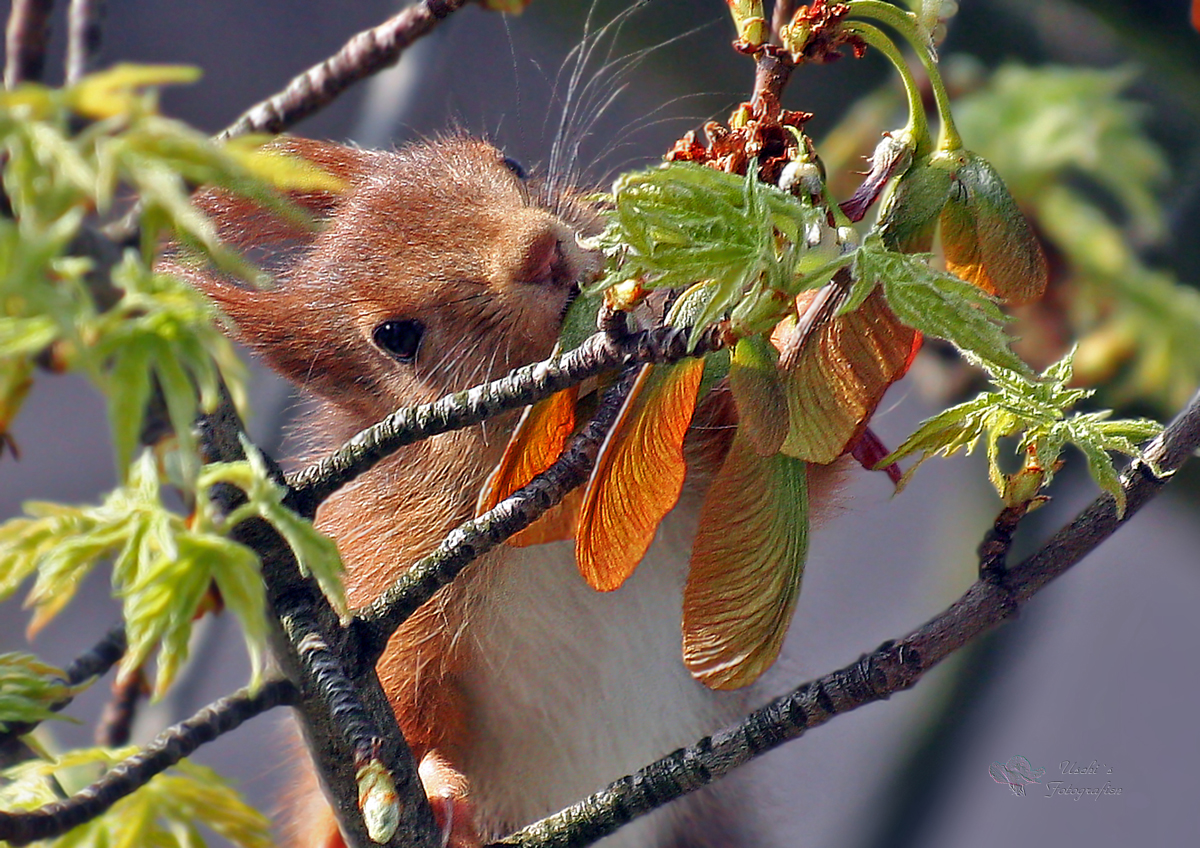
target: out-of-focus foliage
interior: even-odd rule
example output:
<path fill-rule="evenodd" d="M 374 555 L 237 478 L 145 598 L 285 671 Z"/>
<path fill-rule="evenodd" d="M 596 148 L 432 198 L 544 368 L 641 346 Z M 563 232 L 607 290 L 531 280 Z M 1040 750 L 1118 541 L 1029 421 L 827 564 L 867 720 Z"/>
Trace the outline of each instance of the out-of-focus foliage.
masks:
<path fill-rule="evenodd" d="M 0 147 L 4 161 L 4 190 L 12 212 L 0 219 L 0 436 L 5 436 L 39 367 L 77 371 L 87 375 L 106 397 L 121 486 L 96 507 L 29 504 L 30 516 L 0 525 L 0 598 L 12 595 L 29 575 L 38 576 L 27 601 L 36 609 L 31 626 L 34 631 L 65 607 L 92 566 L 113 557 L 113 588 L 123 605 L 130 643 L 121 668 L 127 675 L 158 649 L 157 694 L 165 690 L 185 658 L 193 618 L 222 601 L 241 619 L 258 681 L 266 635 L 264 589 L 256 555 L 225 537 L 233 523 L 220 517 L 207 499 L 207 488 L 220 481 L 245 488 L 249 499 L 237 516 L 261 515 L 278 527 L 331 596 L 341 605 L 340 564 L 332 544 L 281 507 L 282 496 L 260 462 L 202 467 L 191 427 L 199 411 L 216 408 L 223 384 L 236 399 L 242 395 L 243 371 L 227 338 L 214 326 L 215 312 L 203 296 L 176 278 L 155 271 L 154 263 L 169 238 L 184 252 L 255 283 L 263 274 L 219 242 L 214 225 L 189 201 L 192 188 L 203 183 L 223 187 L 294 221 L 309 220 L 275 189 L 338 189 L 341 184 L 309 165 L 261 148 L 261 137 L 218 144 L 192 128 L 158 115 L 152 86 L 194 80 L 198 73 L 189 68 L 118 66 L 62 90 L 31 84 L 0 93 Z M 134 459 L 156 391 L 161 396 L 174 437 Z M 136 246 L 114 247 L 111 268 L 98 266 L 88 249 L 104 242 L 103 225 L 137 234 Z M 159 491 L 169 481 L 197 509 L 191 518 L 166 508 Z"/>
<path fill-rule="evenodd" d="M 240 398 L 243 375 L 227 339 L 212 326 L 212 308 L 183 284 L 153 272 L 152 265 L 167 236 L 230 272 L 256 282 L 263 276 L 237 254 L 222 246 L 210 221 L 189 202 L 190 188 L 204 183 L 224 187 L 295 221 L 305 217 L 273 189 L 335 186 L 330 178 L 287 158 L 259 150 L 263 139 L 241 139 L 221 146 L 195 130 L 157 114 L 155 95 L 145 87 L 195 79 L 198 72 L 188 68 L 119 66 L 60 91 L 31 83 L 0 94 L 0 149 L 4 156 L 4 189 L 13 213 L 0 219 L 0 432 L 7 432 L 39 358 L 48 359 L 56 370 L 80 370 L 98 384 L 108 399 L 119 468 L 123 475 L 136 445 L 151 384 L 157 382 L 166 399 L 172 426 L 183 443 L 184 468 L 195 474 L 190 428 L 198 407 L 211 410 L 217 401 L 217 376 Z M 135 196 L 140 249 L 128 248 L 113 269 L 111 282 L 90 276 L 94 261 L 74 254 L 86 226 L 96 228 L 129 206 L 119 198 Z"/>
<path fill-rule="evenodd" d="M 210 769 L 185 760 L 119 801 L 98 817 L 79 826 L 55 840 L 37 842 L 32 845 L 59 848 L 143 848 L 199 848 L 206 844 L 199 824 L 240 848 L 271 848 L 269 820 L 247 804 L 227 782 Z M 0 773 L 0 808 L 6 811 L 32 809 L 60 800 L 59 791 L 75 792 L 138 750 L 134 747 L 120 750 L 94 749 L 77 750 L 56 758 L 26 762 Z"/>
<path fill-rule="evenodd" d="M 38 722 L 56 715 L 51 706 L 73 695 L 73 688 L 66 684 L 63 672 L 40 661 L 32 655 L 21 653 L 0 653 L 0 733 L 6 732 L 12 724 Z"/>
<path fill-rule="evenodd" d="M 113 592 L 122 602 L 129 647 L 122 661 L 123 675 L 138 669 L 158 647 L 155 694 L 164 692 L 187 656 L 192 620 L 215 602 L 209 595 L 211 586 L 219 592 L 220 601 L 239 617 L 252 661 L 254 683 L 260 679 L 266 643 L 265 592 L 256 554 L 222 535 L 241 519 L 255 514 L 272 522 L 295 548 L 298 559 L 312 569 L 341 605 L 340 562 L 332 542 L 316 533 L 311 524 L 281 507 L 283 489 L 266 478 L 261 463 L 227 463 L 204 466 L 197 481 L 204 490 L 217 483 L 232 483 L 246 490 L 249 500 L 227 518 L 222 518 L 207 500 L 191 519 L 169 511 L 162 502 L 159 473 L 153 454 L 147 450 L 131 467 L 128 482 L 110 494 L 101 506 L 77 507 L 48 503 L 27 503 L 28 518 L 14 518 L 0 527 L 0 600 L 8 599 L 31 574 L 37 578 L 26 602 L 36 610 L 29 628 L 36 631 L 65 607 L 94 565 L 113 557 Z"/>
<path fill-rule="evenodd" d="M 106 558 L 113 557 L 113 591 L 122 600 L 129 645 L 121 664 L 124 675 L 140 667 L 158 646 L 156 695 L 167 689 L 188 653 L 192 620 L 213 602 L 210 586 L 219 592 L 220 602 L 239 618 L 251 658 L 255 685 L 260 679 L 266 644 L 265 594 L 256 554 L 223 535 L 244 519 L 257 516 L 270 522 L 291 545 L 303 571 L 313 574 L 340 611 L 345 609 L 340 560 L 335 546 L 309 523 L 282 506 L 285 489 L 271 481 L 260 455 L 251 449 L 249 461 L 205 465 L 196 482 L 202 492 L 219 483 L 236 485 L 246 493 L 246 502 L 224 517 L 206 497 L 190 519 L 167 510 L 161 500 L 159 472 L 149 450 L 131 468 L 128 484 L 117 489 L 99 507 L 74 507 L 48 503 L 26 504 L 30 518 L 12 519 L 0 528 L 0 601 L 11 595 L 27 577 L 36 573 L 37 579 L 25 602 L 36 609 L 30 627 L 35 631 L 65 607 L 88 572 Z"/>

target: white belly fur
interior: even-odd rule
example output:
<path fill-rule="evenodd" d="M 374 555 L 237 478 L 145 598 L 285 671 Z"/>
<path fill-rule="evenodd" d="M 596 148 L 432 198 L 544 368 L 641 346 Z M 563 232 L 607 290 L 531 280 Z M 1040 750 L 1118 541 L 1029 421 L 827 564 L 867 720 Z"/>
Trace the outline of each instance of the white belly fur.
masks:
<path fill-rule="evenodd" d="M 647 556 L 621 590 L 596 593 L 579 576 L 570 542 L 515 549 L 488 583 L 491 600 L 479 599 L 464 635 L 472 640 L 480 658 L 466 682 L 473 720 L 469 759 L 462 764 L 471 783 L 486 790 L 475 795 L 484 828 L 502 832 L 538 819 L 583 798 L 665 754 L 714 731 L 740 714 L 746 701 L 742 693 L 715 693 L 693 680 L 682 664 L 680 644 L 681 597 L 698 509 L 697 497 L 685 493 L 685 500 L 665 519 Z M 677 826 L 680 811 L 678 803 L 628 825 L 599 844 L 607 848 L 663 845 Z"/>

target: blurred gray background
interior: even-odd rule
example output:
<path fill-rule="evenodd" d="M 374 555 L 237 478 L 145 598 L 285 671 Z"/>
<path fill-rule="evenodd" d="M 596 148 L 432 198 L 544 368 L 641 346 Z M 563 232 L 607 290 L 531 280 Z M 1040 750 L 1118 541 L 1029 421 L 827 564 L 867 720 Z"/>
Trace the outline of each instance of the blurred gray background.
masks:
<path fill-rule="evenodd" d="M 1193 472 L 1094 555 L 1038 596 L 1018 618 L 950 661 L 914 690 L 834 721 L 751 766 L 765 810 L 786 846 L 881 848 L 887 846 L 1200 845 L 1194 799 L 1200 766 L 1194 645 L 1200 640 L 1200 543 Z M 899 498 L 881 475 L 859 474 L 849 488 L 839 516 L 818 530 L 786 656 L 762 687 L 761 699 L 846 663 L 936 614 L 973 580 L 976 545 L 999 506 L 977 461 L 930 462 Z M 587 4 L 536 0 L 523 16 L 508 19 L 470 7 L 454 17 L 389 75 L 353 90 L 332 108 L 297 128 L 300 134 L 386 146 L 458 126 L 487 136 L 534 171 L 545 160 L 565 93 L 553 83 L 568 50 L 582 39 Z M 964 0 L 942 54 L 971 53 L 990 66 L 1008 57 L 1109 66 L 1132 61 L 1142 72 L 1134 93 L 1149 103 L 1151 125 L 1176 170 L 1166 197 L 1174 238 L 1155 255 L 1189 280 L 1200 279 L 1196 239 L 1200 53 L 1182 1 L 1137 3 Z M 105 61 L 194 63 L 205 70 L 202 83 L 163 94 L 164 111 L 212 131 L 398 7 L 392 2 L 130 0 L 108 3 Z M 652 0 L 616 35 L 613 58 L 662 43 L 624 78 L 628 86 L 584 142 L 580 160 L 597 183 L 619 168 L 654 160 L 685 130 L 725 113 L 749 92 L 753 65 L 727 48 L 732 32 L 721 0 Z M 86 384 L 71 377 L 41 377 L 13 431 L 23 456 L 0 459 L 0 519 L 17 514 L 26 499 L 92 502 L 114 483 L 101 402 Z M 245 682 L 248 668 L 235 626 L 217 618 L 199 632 L 188 678 L 168 700 L 141 714 L 139 739 Z M 289 777 L 281 715 L 271 714 L 201 750 L 196 758 L 235 778 L 252 802 L 267 809 Z M 853 98 L 887 79 L 882 61 L 871 58 L 800 70 L 789 88 L 787 106 L 817 113 L 809 129 L 818 142 Z M 93 642 L 117 616 L 101 573 L 33 646 L 42 657 L 62 665 Z M 1111 785 L 1121 794 L 1073 801 L 1034 785 L 1023 798 L 993 781 L 988 767 L 1018 755 L 1075 787 Z M 893 447 L 933 408 L 908 380 L 893 389 L 875 422 L 878 433 Z M 1026 551 L 1094 495 L 1069 469 L 1049 506 L 1031 517 L 1018 545 Z M 258 373 L 253 437 L 276 453 L 292 403 L 284 386 Z M 71 709 L 85 724 L 54 726 L 64 744 L 85 744 L 108 687 L 102 683 Z M 15 601 L 0 607 L 0 651 L 22 649 L 25 616 Z M 1095 775 L 1063 775 L 1064 765 L 1101 765 Z M 621 4 L 597 8 L 593 26 L 611 19 Z M 54 50 L 61 46 L 62 20 L 57 21 Z"/>

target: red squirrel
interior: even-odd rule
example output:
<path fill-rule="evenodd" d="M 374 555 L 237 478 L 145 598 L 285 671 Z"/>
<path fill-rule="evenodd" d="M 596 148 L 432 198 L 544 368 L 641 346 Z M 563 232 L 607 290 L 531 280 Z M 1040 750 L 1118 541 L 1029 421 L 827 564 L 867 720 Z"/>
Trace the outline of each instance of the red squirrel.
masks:
<path fill-rule="evenodd" d="M 569 193 L 551 192 L 487 142 L 454 136 L 385 153 L 289 138 L 278 145 L 341 177 L 349 187 L 343 194 L 311 193 L 297 199 L 324 221 L 316 232 L 304 232 L 226 195 L 208 192 L 198 199 L 228 240 L 243 247 L 278 251 L 275 287 L 257 292 L 198 269 L 182 269 L 232 320 L 237 336 L 316 403 L 305 425 L 318 450 L 329 450 L 394 410 L 479 384 L 551 354 L 568 303 L 598 270 L 599 258 L 580 247 L 576 236 L 595 230 L 595 214 Z M 570 542 L 503 548 L 473 564 L 402 627 L 380 661 L 379 672 L 451 845 L 462 848 L 498 837 L 572 803 L 676 748 L 712 732 L 744 711 L 744 694 L 712 691 L 690 677 L 680 658 L 681 594 L 703 492 L 728 445 L 735 414 L 727 392 L 717 389 L 700 406 L 688 439 L 688 484 L 635 575 L 617 592 L 596 593 L 578 575 Z M 473 516 L 478 495 L 518 419 L 512 414 L 409 446 L 331 497 L 318 511 L 317 526 L 336 540 L 346 565 L 350 605 L 365 605 L 414 560 L 430 552 L 452 528 Z M 759 844 L 754 815 L 728 785 L 718 785 L 630 824 L 602 843 L 607 846 L 719 846 Z M 295 845 L 342 845 L 332 814 L 316 795 L 304 802 Z M 810 474 L 813 500 L 819 503 L 835 472 L 820 468 Z"/>

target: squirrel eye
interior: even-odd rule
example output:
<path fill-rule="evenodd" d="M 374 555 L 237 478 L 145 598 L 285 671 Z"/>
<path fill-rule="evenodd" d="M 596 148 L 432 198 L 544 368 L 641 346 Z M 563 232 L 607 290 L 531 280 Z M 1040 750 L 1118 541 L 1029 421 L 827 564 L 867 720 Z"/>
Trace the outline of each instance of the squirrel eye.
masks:
<path fill-rule="evenodd" d="M 406 319 L 404 320 L 388 320 L 377 326 L 373 332 L 373 339 L 378 346 L 401 362 L 407 364 L 411 363 L 415 360 L 424 330 L 423 325 L 418 321 Z"/>
<path fill-rule="evenodd" d="M 523 180 L 527 179 L 527 173 L 524 167 L 516 160 L 510 157 L 505 157 L 501 160 L 505 167 L 509 169 L 518 179 Z"/>

